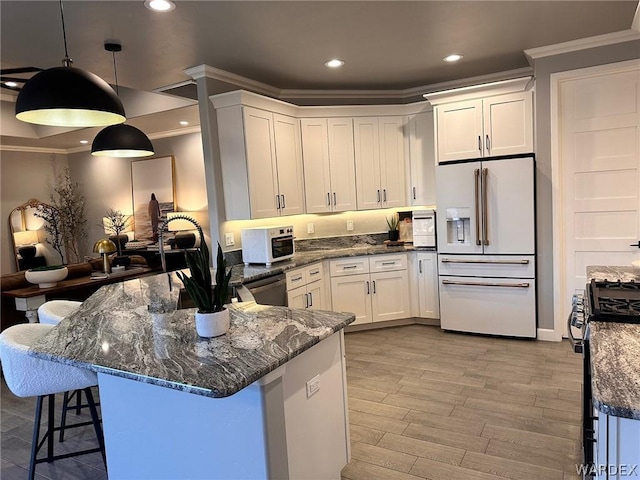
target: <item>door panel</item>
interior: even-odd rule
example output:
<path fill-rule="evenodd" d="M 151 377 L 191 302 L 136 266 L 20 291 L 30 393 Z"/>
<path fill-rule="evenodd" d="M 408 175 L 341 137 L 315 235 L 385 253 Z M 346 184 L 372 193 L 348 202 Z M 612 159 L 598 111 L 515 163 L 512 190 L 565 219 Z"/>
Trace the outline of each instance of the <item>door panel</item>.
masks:
<path fill-rule="evenodd" d="M 357 209 L 356 196 L 356 179 L 353 129 L 352 118 L 329 118 L 328 123 L 328 136 L 331 189 L 330 201 L 332 211 L 337 212 Z"/>
<path fill-rule="evenodd" d="M 414 115 L 409 122 L 409 141 L 411 172 L 411 205 L 431 205 L 436 203 L 435 192 L 435 163 L 434 128 L 433 112 Z"/>
<path fill-rule="evenodd" d="M 530 91 L 492 97 L 483 100 L 485 156 L 499 156 L 533 152 L 533 132 L 532 93 Z"/>
<path fill-rule="evenodd" d="M 372 319 L 371 314 L 371 302 L 370 297 L 371 287 L 369 274 L 360 274 L 331 278 L 331 288 L 332 310 L 338 312 L 350 312 L 355 314 L 356 320 L 350 325 L 366 323 L 371 323 Z"/>
<path fill-rule="evenodd" d="M 410 306 L 408 276 L 408 272 L 406 271 L 386 272 L 371 274 L 371 284 L 372 318 L 373 322 L 401 319 L 410 317 Z"/>
<path fill-rule="evenodd" d="M 309 309 L 326 309 L 325 304 L 325 297 L 326 295 L 323 281 L 317 281 L 307 285 L 307 290 L 309 298 Z"/>
<path fill-rule="evenodd" d="M 405 189 L 405 166 L 404 143 L 404 121 L 403 117 L 379 117 L 380 148 L 380 175 L 382 192 L 382 206 L 385 208 L 401 206 L 405 205 L 406 192 Z"/>
<path fill-rule="evenodd" d="M 307 303 L 308 301 L 306 296 L 307 290 L 305 286 L 304 286 L 291 290 L 287 291 L 287 305 L 289 308 L 300 309 L 304 309 L 308 307 Z"/>
<path fill-rule="evenodd" d="M 301 119 L 301 128 L 304 170 L 305 192 L 307 213 L 319 213 L 331 211 L 331 206 L 329 201 L 331 189 L 329 162 L 329 145 L 327 133 L 327 119 Z"/>
<path fill-rule="evenodd" d="M 299 123 L 298 119 L 274 113 L 274 128 L 278 185 L 278 190 L 281 197 L 281 214 L 286 215 L 300 214 L 305 213 L 304 204 L 304 182 Z"/>
<path fill-rule="evenodd" d="M 483 134 L 482 115 L 482 99 L 441 105 L 436 107 L 437 125 L 437 149 L 439 162 L 483 157 L 482 138 Z"/>
<path fill-rule="evenodd" d="M 382 195 L 380 183 L 379 135 L 378 118 L 371 118 L 363 117 L 354 119 L 355 162 L 356 178 L 357 206 L 359 210 L 380 208 L 382 205 Z"/>

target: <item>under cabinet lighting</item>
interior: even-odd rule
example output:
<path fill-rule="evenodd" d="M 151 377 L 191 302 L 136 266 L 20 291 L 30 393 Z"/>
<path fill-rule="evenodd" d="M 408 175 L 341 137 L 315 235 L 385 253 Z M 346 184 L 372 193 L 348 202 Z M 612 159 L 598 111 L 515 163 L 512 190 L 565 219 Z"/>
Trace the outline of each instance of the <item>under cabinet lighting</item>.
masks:
<path fill-rule="evenodd" d="M 88 140 L 80 140 L 80 144 L 88 144 Z"/>
<path fill-rule="evenodd" d="M 147 0 L 143 3 L 148 9 L 159 12 L 166 12 L 171 11 L 175 9 L 175 5 L 172 1 L 164 0 Z"/>
<path fill-rule="evenodd" d="M 339 59 L 333 59 L 324 63 L 324 65 L 330 68 L 337 68 L 343 66 L 345 62 Z"/>
<path fill-rule="evenodd" d="M 179 122 L 179 124 L 183 126 L 185 126 L 189 125 L 189 122 L 187 121 L 183 121 L 185 120 Z"/>
<path fill-rule="evenodd" d="M 463 58 L 463 55 L 459 54 L 452 54 L 443 58 L 444 61 L 449 62 L 455 62 Z"/>
<path fill-rule="evenodd" d="M 4 81 L 5 86 L 10 87 L 16 87 L 18 86 L 17 82 L 10 81 L 6 81 L 5 83 Z"/>

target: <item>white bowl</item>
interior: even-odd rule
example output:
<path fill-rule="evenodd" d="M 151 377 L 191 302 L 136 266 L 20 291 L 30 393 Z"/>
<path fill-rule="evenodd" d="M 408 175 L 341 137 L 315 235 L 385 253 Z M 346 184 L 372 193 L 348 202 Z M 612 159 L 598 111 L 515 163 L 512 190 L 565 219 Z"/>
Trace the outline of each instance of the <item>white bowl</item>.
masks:
<path fill-rule="evenodd" d="M 39 285 L 39 288 L 47 288 L 56 286 L 57 282 L 67 278 L 68 272 L 67 266 L 59 269 L 37 271 L 29 270 L 25 271 L 25 279 L 31 283 Z"/>

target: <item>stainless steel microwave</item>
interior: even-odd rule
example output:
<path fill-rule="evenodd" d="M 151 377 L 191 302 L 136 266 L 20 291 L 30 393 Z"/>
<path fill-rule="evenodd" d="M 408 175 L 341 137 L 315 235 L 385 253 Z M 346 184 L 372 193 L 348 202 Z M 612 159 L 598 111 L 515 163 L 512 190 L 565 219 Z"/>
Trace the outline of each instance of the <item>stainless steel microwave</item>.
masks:
<path fill-rule="evenodd" d="M 275 262 L 287 260 L 292 258 L 295 252 L 293 225 L 287 225 L 285 226 L 248 228 L 241 231 L 243 263 L 247 266 L 252 263 L 261 264 L 268 266 Z"/>

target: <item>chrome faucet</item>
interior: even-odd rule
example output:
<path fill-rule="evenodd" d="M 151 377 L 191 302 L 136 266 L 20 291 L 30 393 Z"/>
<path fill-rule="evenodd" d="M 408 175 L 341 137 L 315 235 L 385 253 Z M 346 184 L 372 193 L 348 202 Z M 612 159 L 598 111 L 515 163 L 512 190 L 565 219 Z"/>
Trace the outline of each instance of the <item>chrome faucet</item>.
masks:
<path fill-rule="evenodd" d="M 167 272 L 166 265 L 166 260 L 163 248 L 163 234 L 168 224 L 175 220 L 185 220 L 191 222 L 195 227 L 197 229 L 200 236 L 200 244 L 201 246 L 204 239 L 203 231 L 201 227 L 196 220 L 189 216 L 185 215 L 177 215 L 170 218 L 163 222 L 159 228 L 159 234 L 158 241 L 159 251 L 161 258 L 162 267 L 164 272 Z"/>

